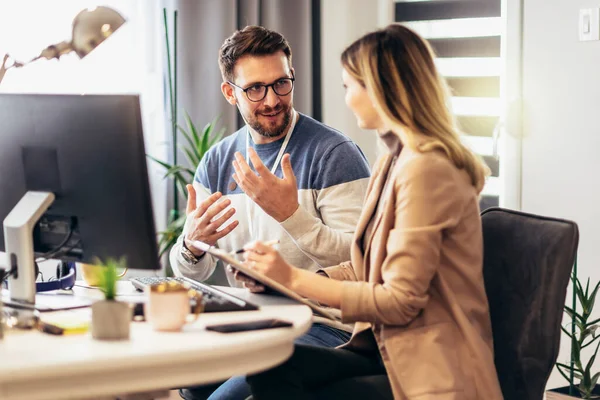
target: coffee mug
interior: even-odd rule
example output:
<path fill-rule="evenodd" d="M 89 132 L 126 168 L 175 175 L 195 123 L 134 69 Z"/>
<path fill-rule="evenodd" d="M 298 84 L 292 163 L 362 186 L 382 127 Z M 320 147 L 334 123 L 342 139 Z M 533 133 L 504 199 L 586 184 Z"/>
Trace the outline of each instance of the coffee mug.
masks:
<path fill-rule="evenodd" d="M 192 289 L 188 285 L 177 282 L 164 282 L 157 284 L 151 285 L 146 288 L 146 294 L 147 298 L 144 307 L 144 312 L 146 320 L 150 323 L 155 330 L 162 331 L 180 331 L 186 322 L 192 322 L 197 320 L 199 315 L 203 311 L 202 294 Z M 190 299 L 195 299 L 194 316 L 192 320 L 187 320 L 187 317 L 190 312 Z"/>
<path fill-rule="evenodd" d="M 103 273 L 103 266 L 88 264 L 80 263 L 80 269 L 82 273 L 84 281 L 90 286 L 100 286 Z M 125 268 L 123 272 L 117 276 L 119 279 L 125 276 L 127 272 L 127 268 Z"/>

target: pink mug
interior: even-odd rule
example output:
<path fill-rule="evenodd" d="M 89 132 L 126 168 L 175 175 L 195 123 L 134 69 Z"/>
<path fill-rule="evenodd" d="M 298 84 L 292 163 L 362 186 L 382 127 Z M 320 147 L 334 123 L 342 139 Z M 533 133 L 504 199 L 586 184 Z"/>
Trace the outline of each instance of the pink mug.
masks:
<path fill-rule="evenodd" d="M 186 322 L 190 322 L 196 321 L 199 315 L 203 310 L 202 295 L 186 285 L 176 282 L 170 282 L 151 285 L 146 288 L 146 294 L 147 298 L 144 308 L 145 317 L 155 330 L 160 331 L 180 331 Z M 190 298 L 196 299 L 196 305 L 194 309 L 194 318 L 188 321 L 187 317 L 190 312 Z"/>

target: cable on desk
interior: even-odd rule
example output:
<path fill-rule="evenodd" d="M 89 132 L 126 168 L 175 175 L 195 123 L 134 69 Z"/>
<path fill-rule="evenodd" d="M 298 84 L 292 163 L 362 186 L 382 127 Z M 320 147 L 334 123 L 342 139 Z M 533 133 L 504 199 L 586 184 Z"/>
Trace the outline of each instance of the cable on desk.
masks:
<path fill-rule="evenodd" d="M 38 262 L 50 259 L 52 257 L 58 254 L 64 253 L 64 251 L 61 251 L 62 247 L 71 239 L 74 229 L 74 222 L 73 222 L 69 225 L 69 229 L 64 240 L 53 249 L 43 254 L 37 259 L 35 260 Z M 69 250 L 73 248 L 77 243 L 76 244 L 72 246 Z"/>

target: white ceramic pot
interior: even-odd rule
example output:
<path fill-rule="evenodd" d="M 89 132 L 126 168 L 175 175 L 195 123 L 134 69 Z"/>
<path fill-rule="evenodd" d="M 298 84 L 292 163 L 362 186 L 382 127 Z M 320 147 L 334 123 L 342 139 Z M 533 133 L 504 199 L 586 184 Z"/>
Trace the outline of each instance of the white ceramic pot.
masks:
<path fill-rule="evenodd" d="M 105 340 L 122 340 L 129 339 L 130 329 L 130 325 L 132 318 L 132 307 L 130 304 L 118 301 L 108 300 L 102 300 L 92 304 L 92 335 L 94 339 Z"/>

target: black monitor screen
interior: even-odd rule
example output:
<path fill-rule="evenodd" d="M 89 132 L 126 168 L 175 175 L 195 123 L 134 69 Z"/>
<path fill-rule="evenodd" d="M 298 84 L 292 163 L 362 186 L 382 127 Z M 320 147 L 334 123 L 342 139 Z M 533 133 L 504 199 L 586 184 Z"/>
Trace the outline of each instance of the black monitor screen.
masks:
<path fill-rule="evenodd" d="M 55 193 L 55 200 L 36 225 L 34 231 L 34 249 L 36 256 L 91 263 L 98 257 L 102 260 L 125 257 L 128 268 L 145 269 L 160 269 L 159 263 L 145 155 L 139 98 L 133 95 L 70 95 L 0 94 L 0 222 L 4 219 L 27 191 L 46 191 Z M 0 251 L 5 251 L 4 234 L 0 228 Z"/>

